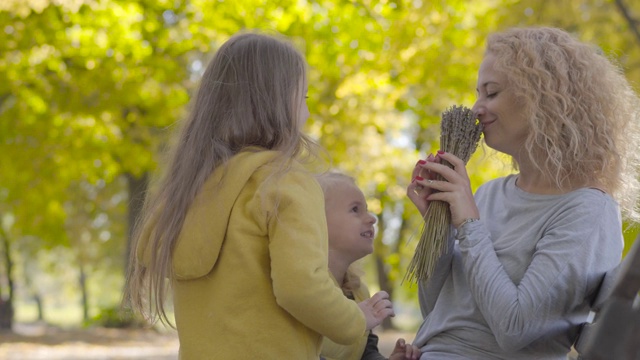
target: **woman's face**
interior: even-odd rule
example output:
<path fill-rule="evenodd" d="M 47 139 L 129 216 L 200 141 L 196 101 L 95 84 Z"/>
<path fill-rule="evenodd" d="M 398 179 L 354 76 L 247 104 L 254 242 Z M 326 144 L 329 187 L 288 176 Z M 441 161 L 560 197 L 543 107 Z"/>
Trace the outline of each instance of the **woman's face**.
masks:
<path fill-rule="evenodd" d="M 477 87 L 477 100 L 473 107 L 474 112 L 484 128 L 483 132 L 485 141 L 489 147 L 517 158 L 524 145 L 529 129 L 528 123 L 524 115 L 523 103 L 517 99 L 505 75 L 496 71 L 494 67 L 495 56 L 487 52 L 479 69 Z"/>

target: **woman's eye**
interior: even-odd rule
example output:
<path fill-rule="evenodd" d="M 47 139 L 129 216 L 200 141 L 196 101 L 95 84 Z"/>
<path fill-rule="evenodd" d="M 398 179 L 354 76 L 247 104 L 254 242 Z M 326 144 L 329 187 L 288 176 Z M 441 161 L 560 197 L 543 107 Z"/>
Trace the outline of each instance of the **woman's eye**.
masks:
<path fill-rule="evenodd" d="M 358 212 L 358 209 L 360 209 L 356 206 L 355 206 L 351 208 L 351 211 L 354 212 Z"/>
<path fill-rule="evenodd" d="M 497 93 L 493 93 L 487 94 L 487 98 L 493 98 L 499 93 L 495 92 Z"/>

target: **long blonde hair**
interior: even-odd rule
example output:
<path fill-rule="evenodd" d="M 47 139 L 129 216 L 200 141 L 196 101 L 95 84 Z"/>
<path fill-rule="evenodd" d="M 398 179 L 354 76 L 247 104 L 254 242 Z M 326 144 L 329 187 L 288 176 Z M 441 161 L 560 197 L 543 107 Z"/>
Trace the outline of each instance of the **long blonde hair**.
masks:
<path fill-rule="evenodd" d="M 486 51 L 496 57 L 495 69 L 506 76 L 516 95 L 525 105 L 523 110 L 530 126 L 530 132 L 524 146 L 530 162 L 535 166 L 561 189 L 566 189 L 587 184 L 597 184 L 612 194 L 620 204 L 624 215 L 633 220 L 638 220 L 637 198 L 640 185 L 638 181 L 640 133 L 640 100 L 624 76 L 623 72 L 596 47 L 579 41 L 563 30 L 545 27 L 516 28 L 489 36 Z"/>
<path fill-rule="evenodd" d="M 281 165 L 275 167 L 279 176 L 290 168 L 290 159 L 315 153 L 315 144 L 301 132 L 299 115 L 306 83 L 306 63 L 303 56 L 287 41 L 274 36 L 250 32 L 243 32 L 233 36 L 220 47 L 209 64 L 203 76 L 190 114 L 179 129 L 177 140 L 170 149 L 168 165 L 155 190 L 147 196 L 142 215 L 136 226 L 124 302 L 140 312 L 151 322 L 160 321 L 171 325 L 165 310 L 165 300 L 168 288 L 167 279 L 173 278 L 172 263 L 173 250 L 188 210 L 204 183 L 215 170 L 236 154 L 248 148 L 279 150 L 281 155 L 274 161 Z M 136 256 L 136 248 L 144 229 L 150 235 L 147 247 L 151 251 L 150 262 L 144 265 Z"/>

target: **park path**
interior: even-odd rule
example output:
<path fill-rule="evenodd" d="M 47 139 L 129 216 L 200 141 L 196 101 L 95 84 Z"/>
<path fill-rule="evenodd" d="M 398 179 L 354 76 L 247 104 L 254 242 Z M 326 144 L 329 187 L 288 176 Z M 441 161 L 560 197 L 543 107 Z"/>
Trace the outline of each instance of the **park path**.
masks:
<path fill-rule="evenodd" d="M 83 329 L 62 329 L 41 324 L 17 324 L 12 332 L 0 332 L 0 360 L 122 360 L 126 359 L 147 360 L 177 360 L 178 339 L 174 332 L 160 332 L 145 330 L 95 328 Z M 398 337 L 403 337 L 408 341 L 413 340 L 413 334 L 394 331 L 377 332 L 380 339 L 379 347 L 382 354 L 388 356 Z"/>
<path fill-rule="evenodd" d="M 99 360 L 132 359 L 177 360 L 178 338 L 171 332 L 159 332 L 147 330 L 95 328 L 81 329 L 65 329 L 39 324 L 16 324 L 13 332 L 0 333 L 0 360 L 38 360 L 42 359 L 53 360 Z"/>

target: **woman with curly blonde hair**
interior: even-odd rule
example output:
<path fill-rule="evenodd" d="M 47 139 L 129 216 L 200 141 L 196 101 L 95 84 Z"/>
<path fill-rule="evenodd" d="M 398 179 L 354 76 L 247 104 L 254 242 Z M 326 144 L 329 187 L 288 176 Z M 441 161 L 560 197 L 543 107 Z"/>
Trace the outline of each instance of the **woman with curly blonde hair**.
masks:
<path fill-rule="evenodd" d="M 512 157 L 516 174 L 493 180 L 483 185 L 473 195 L 464 163 L 452 154 L 442 152 L 418 162 L 414 170 L 414 179 L 407 189 L 408 196 L 422 213 L 426 213 L 430 200 L 447 201 L 450 206 L 454 231 L 449 243 L 449 251 L 440 258 L 434 273 L 427 282 L 420 284 L 420 303 L 425 318 L 414 342 L 423 352 L 422 359 L 565 359 L 582 323 L 586 321 L 589 310 L 604 274 L 620 262 L 623 246 L 621 213 L 634 222 L 639 219 L 636 204 L 638 190 L 640 101 L 618 67 L 593 46 L 580 42 L 562 29 L 542 28 L 514 28 L 488 38 L 486 53 L 479 70 L 477 87 L 478 97 L 473 109 L 482 126 L 487 146 Z M 453 170 L 438 163 L 441 158 L 454 165 Z M 419 176 L 421 168 L 431 175 L 427 180 Z M 441 174 L 447 181 L 435 181 L 433 174 Z"/>

